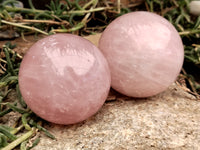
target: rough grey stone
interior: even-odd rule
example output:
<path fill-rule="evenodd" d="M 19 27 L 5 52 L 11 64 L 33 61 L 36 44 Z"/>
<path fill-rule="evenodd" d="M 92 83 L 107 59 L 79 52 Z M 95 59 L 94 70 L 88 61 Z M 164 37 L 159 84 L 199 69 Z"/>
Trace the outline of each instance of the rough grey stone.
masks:
<path fill-rule="evenodd" d="M 47 128 L 56 136 L 57 140 L 52 140 L 42 135 L 41 141 L 38 146 L 33 149 L 36 150 L 111 150 L 122 150 L 145 149 L 200 149 L 200 126 L 199 128 L 200 120 L 200 101 L 195 99 L 193 96 L 185 92 L 174 83 L 168 90 L 156 96 L 150 98 L 144 99 L 125 98 L 121 95 L 117 95 L 115 100 L 106 102 L 102 109 L 94 116 L 83 122 L 75 125 L 61 126 L 52 124 Z"/>

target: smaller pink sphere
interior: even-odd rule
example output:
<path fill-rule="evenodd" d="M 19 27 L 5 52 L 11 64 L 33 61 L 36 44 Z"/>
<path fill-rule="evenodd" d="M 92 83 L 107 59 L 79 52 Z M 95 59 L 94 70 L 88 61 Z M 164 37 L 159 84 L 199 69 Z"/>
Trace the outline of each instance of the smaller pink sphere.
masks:
<path fill-rule="evenodd" d="M 20 67 L 19 76 L 19 84 L 22 95 L 25 101 L 32 111 L 42 118 L 50 122 L 61 124 L 73 124 L 84 120 L 96 113 L 104 103 L 107 97 L 110 87 L 110 73 L 106 59 L 104 57 L 97 47 L 84 38 L 75 35 L 67 34 L 55 34 L 47 37 L 37 42 L 32 46 L 24 57 Z"/>
<path fill-rule="evenodd" d="M 113 88 L 119 92 L 124 94 L 128 96 L 137 97 L 147 97 L 152 96 L 166 90 L 168 86 L 174 82 L 179 74 L 182 67 L 184 56 L 184 50 L 183 46 L 182 41 L 178 33 L 172 24 L 162 17 L 153 13 L 140 11 L 138 12 L 129 13 L 119 17 L 110 24 L 108 26 L 103 33 L 100 39 L 99 46 L 100 50 L 102 51 L 108 62 L 111 72 L 111 84 Z"/>

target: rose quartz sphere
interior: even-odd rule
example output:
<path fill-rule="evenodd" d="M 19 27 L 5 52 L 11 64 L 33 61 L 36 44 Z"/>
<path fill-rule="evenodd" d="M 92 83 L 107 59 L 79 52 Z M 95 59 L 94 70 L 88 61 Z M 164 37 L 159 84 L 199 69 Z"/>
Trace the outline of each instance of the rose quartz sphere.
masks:
<path fill-rule="evenodd" d="M 113 88 L 119 92 L 128 96 L 137 97 L 147 97 L 152 96 L 161 92 L 167 89 L 169 85 L 173 83 L 178 75 L 182 67 L 184 56 L 184 50 L 183 46 L 182 41 L 178 33 L 172 24 L 162 17 L 153 13 L 140 11 L 138 12 L 129 13 L 119 17 L 115 20 L 106 28 L 101 37 L 99 43 L 99 47 L 108 61 L 111 72 L 111 84 Z"/>
<path fill-rule="evenodd" d="M 19 84 L 22 95 L 25 101 L 32 111 L 42 118 L 50 122 L 61 124 L 73 124 L 84 120 L 96 113 L 104 103 L 107 97 L 110 87 L 111 78 L 110 73 L 106 59 L 104 57 L 97 47 L 84 38 L 75 35 L 67 34 L 55 34 L 47 37 L 35 43 L 29 50 L 24 57 L 19 70 Z"/>

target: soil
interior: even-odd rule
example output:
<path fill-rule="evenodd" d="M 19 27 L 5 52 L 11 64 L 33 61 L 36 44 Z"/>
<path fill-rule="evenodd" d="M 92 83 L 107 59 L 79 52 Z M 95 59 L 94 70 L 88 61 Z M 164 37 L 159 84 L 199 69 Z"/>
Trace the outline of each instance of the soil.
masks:
<path fill-rule="evenodd" d="M 14 50 L 20 54 L 20 55 L 24 55 L 29 48 L 38 40 L 46 36 L 44 35 L 39 35 L 37 36 L 31 35 L 27 36 L 26 35 L 24 39 L 21 37 L 15 39 L 5 40 L 0 41 L 0 48 L 7 42 L 11 42 L 12 44 L 16 44 L 17 46 Z"/>

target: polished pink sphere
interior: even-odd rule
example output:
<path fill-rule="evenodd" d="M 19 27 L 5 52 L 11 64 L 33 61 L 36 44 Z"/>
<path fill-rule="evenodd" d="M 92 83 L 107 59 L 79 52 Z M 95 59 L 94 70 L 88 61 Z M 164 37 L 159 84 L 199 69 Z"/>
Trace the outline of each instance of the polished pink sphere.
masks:
<path fill-rule="evenodd" d="M 152 96 L 161 92 L 167 89 L 169 85 L 173 83 L 176 79 L 179 74 L 182 67 L 184 56 L 184 50 L 183 46 L 182 41 L 178 33 L 172 24 L 162 17 L 153 13 L 141 11 L 129 13 L 119 17 L 115 20 L 106 28 L 101 37 L 99 43 L 99 47 L 108 61 L 111 72 L 111 84 L 113 88 L 119 92 L 128 96 L 137 97 L 147 97 Z"/>
<path fill-rule="evenodd" d="M 67 34 L 55 34 L 47 37 L 35 43 L 29 50 L 24 57 L 19 70 L 19 84 L 20 90 L 25 101 L 32 111 L 42 118 L 50 122 L 61 124 L 73 124 L 84 120 L 96 113 L 104 103 L 107 97 L 110 87 L 110 73 L 106 59 L 104 57 L 97 47 L 84 38 L 75 35 Z"/>

